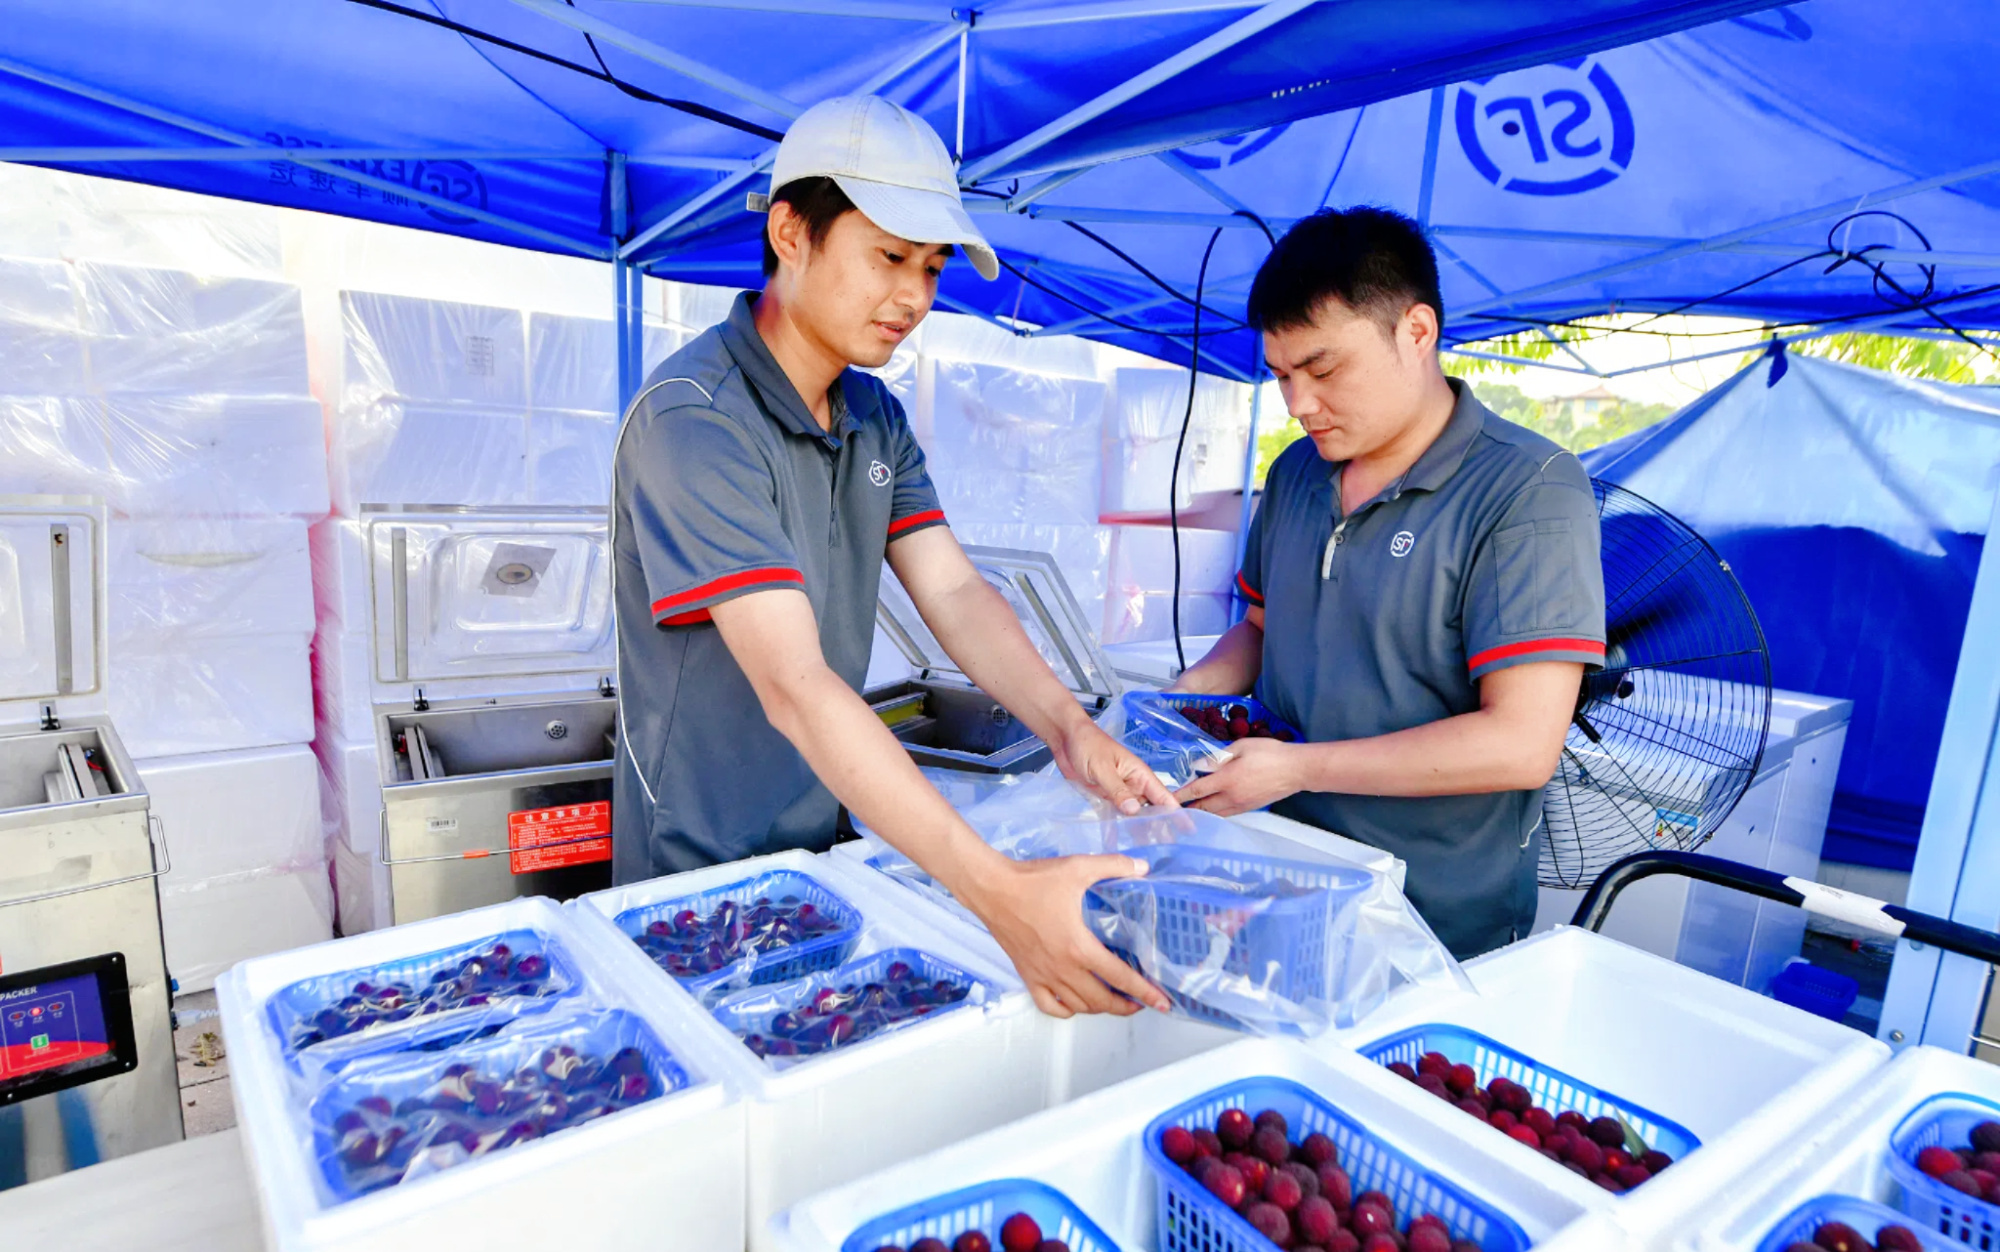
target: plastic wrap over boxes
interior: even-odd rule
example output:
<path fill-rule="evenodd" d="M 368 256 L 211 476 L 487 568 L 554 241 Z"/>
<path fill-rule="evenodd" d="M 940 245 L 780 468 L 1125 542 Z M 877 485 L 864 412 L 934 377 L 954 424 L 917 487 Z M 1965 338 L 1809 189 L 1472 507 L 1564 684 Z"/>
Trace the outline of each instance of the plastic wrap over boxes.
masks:
<path fill-rule="evenodd" d="M 1096 525 L 1099 510 L 1096 464 L 1105 391 L 1102 384 L 1086 379 L 1064 378 L 994 365 L 940 359 L 932 364 L 935 375 L 928 460 L 947 516 L 955 522 L 1030 522 L 1044 524 Z"/>
<path fill-rule="evenodd" d="M 1120 526 L 1111 528 L 1110 560 L 1104 606 L 1102 638 L 1107 645 L 1173 638 L 1173 536 L 1170 528 L 1157 526 Z M 1181 574 L 1181 636 L 1218 635 L 1232 625 L 1232 587 L 1236 571 L 1237 535 L 1233 532 L 1183 527 L 1180 532 Z M 1189 664 L 1199 657 L 1190 651 Z"/>
<path fill-rule="evenodd" d="M 1102 511 L 1106 515 L 1168 512 L 1175 453 L 1184 420 L 1188 420 L 1188 432 L 1182 452 L 1175 507 L 1188 508 L 1196 491 L 1240 490 L 1244 447 L 1248 434 L 1250 390 L 1247 385 L 1203 375 L 1197 388 L 1191 419 L 1188 414 L 1188 373 L 1178 369 L 1130 367 L 1115 370 L 1110 406 L 1104 425 Z"/>

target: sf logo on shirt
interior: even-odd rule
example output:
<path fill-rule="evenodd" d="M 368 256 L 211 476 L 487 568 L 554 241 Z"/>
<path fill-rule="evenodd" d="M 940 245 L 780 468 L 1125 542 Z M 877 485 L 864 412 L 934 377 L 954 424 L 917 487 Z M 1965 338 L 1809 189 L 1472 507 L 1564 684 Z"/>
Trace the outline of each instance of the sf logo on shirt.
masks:
<path fill-rule="evenodd" d="M 1395 533 L 1390 544 L 1390 554 L 1396 558 L 1406 557 L 1414 547 L 1415 537 L 1412 532 L 1406 530 Z"/>
<path fill-rule="evenodd" d="M 889 482 L 891 477 L 891 471 L 881 460 L 873 460 L 869 468 L 869 478 L 872 484 L 878 487 L 886 486 Z"/>

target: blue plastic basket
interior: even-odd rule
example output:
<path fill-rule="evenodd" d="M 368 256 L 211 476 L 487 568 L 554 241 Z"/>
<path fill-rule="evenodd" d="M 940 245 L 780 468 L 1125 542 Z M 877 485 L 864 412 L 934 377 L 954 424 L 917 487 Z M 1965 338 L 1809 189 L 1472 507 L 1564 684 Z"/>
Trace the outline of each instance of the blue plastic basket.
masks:
<path fill-rule="evenodd" d="M 323 1084 L 309 1106 L 315 1153 L 324 1183 L 336 1203 L 405 1183 L 398 1179 L 371 1186 L 356 1186 L 339 1159 L 338 1117 L 369 1097 L 380 1097 L 396 1107 L 409 1098 L 427 1099 L 451 1066 L 468 1065 L 483 1078 L 499 1081 L 533 1062 L 549 1048 L 568 1045 L 589 1056 L 604 1060 L 626 1046 L 639 1049 L 653 1090 L 635 1103 L 646 1103 L 691 1085 L 688 1073 L 642 1019 L 620 1008 L 573 1015 L 541 1015 L 498 1035 L 430 1056 L 410 1053 L 388 1039 L 380 1052 L 352 1057 L 334 1080 Z M 503 1112 L 484 1119 L 474 1129 L 488 1134 L 503 1130 L 516 1118 Z M 449 1162 L 432 1162 L 405 1175 L 410 1181 L 451 1166 Z M 482 1145 L 479 1155 L 507 1149 Z"/>
<path fill-rule="evenodd" d="M 1982 1252 L 2000 1252 L 2000 1207 L 1956 1190 L 1924 1174 L 1914 1163 L 1921 1150 L 1933 1146 L 1956 1148 L 1969 1142 L 1971 1129 L 1982 1121 L 2000 1121 L 2000 1105 L 1968 1094 L 1946 1092 L 1926 1100 L 1907 1114 L 1890 1135 L 1888 1165 L 1893 1178 L 1901 1185 L 1900 1208 L 1924 1228 L 1924 1232 Z"/>
<path fill-rule="evenodd" d="M 1506 1077 L 1531 1091 L 1537 1104 L 1555 1114 L 1572 1110 L 1588 1118 L 1617 1115 L 1627 1123 L 1653 1148 L 1679 1160 L 1701 1144 L 1690 1130 L 1639 1105 L 1620 1098 L 1538 1062 L 1478 1032 L 1452 1025 L 1428 1024 L 1408 1029 L 1360 1048 L 1361 1055 L 1384 1066 L 1400 1061 L 1413 1066 L 1426 1052 L 1439 1052 L 1455 1064 L 1471 1065 L 1482 1088 L 1496 1077 Z"/>
<path fill-rule="evenodd" d="M 1772 979 L 1770 989 L 1772 997 L 1780 1002 L 1837 1022 L 1843 1020 L 1858 996 L 1858 982 L 1852 978 L 1801 960 L 1789 964 Z"/>
<path fill-rule="evenodd" d="M 1253 697 L 1127 692 L 1122 698 L 1125 726 L 1122 742 L 1151 767 L 1181 777 L 1191 747 L 1203 755 L 1226 750 L 1227 745 L 1202 731 L 1178 712 L 1180 708 L 1243 705 L 1253 721 L 1261 720 L 1291 733 L 1301 743 L 1306 737 Z"/>
<path fill-rule="evenodd" d="M 881 981 L 890 965 L 901 960 L 930 981 L 949 980 L 971 988 L 984 986 L 986 997 L 998 996 L 997 987 L 945 960 L 916 948 L 891 948 L 786 985 L 747 990 L 726 996 L 711 1007 L 711 1016 L 740 1039 L 749 1033 L 768 1033 L 768 1021 L 778 1013 L 797 1008 L 825 986 Z M 923 1016 L 906 1018 L 868 1036 L 872 1038 L 913 1027 L 978 1002 L 970 995 L 954 1004 L 938 1007 Z M 824 1052 L 794 1057 L 761 1057 L 771 1068 L 782 1068 L 837 1053 L 846 1046 L 866 1040 L 856 1040 Z"/>
<path fill-rule="evenodd" d="M 705 892 L 627 909 L 614 917 L 615 924 L 634 941 L 655 921 L 689 909 L 704 917 L 727 900 L 743 907 L 760 898 L 798 897 L 839 922 L 839 928 L 825 936 L 749 956 L 747 978 L 742 961 L 704 975 L 679 979 L 696 996 L 724 984 L 754 986 L 782 982 L 839 965 L 852 950 L 860 934 L 862 919 L 858 909 L 805 873 L 779 869 Z"/>
<path fill-rule="evenodd" d="M 1811 1244 L 1814 1231 L 1827 1222 L 1844 1222 L 1872 1242 L 1883 1226 L 1902 1225 L 1916 1233 L 1927 1252 L 1956 1252 L 1957 1245 L 1941 1241 L 1905 1215 L 1883 1205 L 1849 1196 L 1829 1195 L 1809 1200 L 1795 1209 L 1769 1231 L 1757 1246 L 1756 1252 L 1785 1252 L 1796 1243 Z"/>
<path fill-rule="evenodd" d="M 1299 1004 L 1323 998 L 1332 925 L 1343 909 L 1339 895 L 1359 893 L 1370 886 L 1373 876 L 1366 870 L 1300 862 L 1186 845 L 1154 845 L 1127 850 L 1154 869 L 1171 859 L 1177 869 L 1253 882 L 1287 881 L 1310 892 L 1299 896 L 1249 898 L 1221 887 L 1161 878 L 1118 879 L 1095 884 L 1085 896 L 1086 921 L 1113 952 L 1135 968 L 1141 965 L 1131 946 L 1118 942 L 1118 929 L 1150 923 L 1153 946 L 1170 965 L 1199 968 L 1211 960 L 1211 942 L 1218 928 L 1231 936 L 1223 970 L 1266 987 L 1271 994 Z M 1235 1029 L 1246 1027 L 1236 1016 L 1166 987 L 1170 999 L 1191 1016 Z"/>
<path fill-rule="evenodd" d="M 1284 1078 L 1263 1077 L 1229 1083 L 1167 1111 L 1146 1127 L 1143 1144 L 1144 1155 L 1158 1182 L 1158 1252 L 1269 1252 L 1271 1243 L 1162 1152 L 1158 1139 L 1165 1128 L 1211 1129 L 1224 1109 L 1237 1108 L 1252 1113 L 1271 1108 L 1286 1117 L 1294 1143 L 1315 1131 L 1334 1140 L 1356 1194 L 1375 1189 L 1387 1195 L 1395 1206 L 1399 1227 L 1421 1213 L 1434 1213 L 1448 1225 L 1454 1239 L 1470 1239 L 1485 1252 L 1525 1252 L 1531 1242 L 1521 1227 L 1499 1210 L 1473 1196 L 1378 1137 L 1305 1088 Z"/>
<path fill-rule="evenodd" d="M 538 930 L 520 929 L 382 964 L 317 975 L 292 984 L 275 993 L 266 1004 L 266 1018 L 287 1060 L 295 1060 L 304 1049 L 294 1043 L 304 1025 L 320 1012 L 348 997 L 358 982 L 407 985 L 421 992 L 437 974 L 505 943 L 516 960 L 529 955 L 543 956 L 550 970 L 537 994 L 502 997 L 477 1006 L 464 1006 L 438 1014 L 413 1015 L 328 1041 L 431 1025 L 441 1017 L 504 1019 L 524 1013 L 543 1011 L 577 992 L 582 982 L 561 942 Z"/>
<path fill-rule="evenodd" d="M 1066 1196 L 1045 1184 L 1025 1179 L 1005 1179 L 981 1183 L 915 1204 L 874 1219 L 859 1227 L 842 1243 L 841 1252 L 873 1252 L 885 1248 L 904 1248 L 927 1236 L 949 1244 L 966 1231 L 984 1232 L 994 1249 L 1000 1248 L 999 1226 L 1015 1213 L 1026 1213 L 1041 1227 L 1044 1239 L 1062 1240 L 1074 1252 L 1119 1252 L 1118 1246 Z"/>

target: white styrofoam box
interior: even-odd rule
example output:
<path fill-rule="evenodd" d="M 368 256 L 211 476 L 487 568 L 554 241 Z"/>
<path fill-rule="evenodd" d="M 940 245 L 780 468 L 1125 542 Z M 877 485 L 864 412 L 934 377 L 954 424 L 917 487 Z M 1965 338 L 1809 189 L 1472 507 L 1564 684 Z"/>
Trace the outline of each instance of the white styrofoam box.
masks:
<path fill-rule="evenodd" d="M 0 389 L 12 395 L 51 395 L 82 392 L 86 386 L 85 351 L 71 269 L 61 262 L 0 258 L 0 361 L 5 363 L 6 377 Z"/>
<path fill-rule="evenodd" d="M 322 806 L 324 830 L 339 833 L 339 841 L 349 849 L 380 861 L 382 788 L 378 746 L 372 732 L 365 738 L 351 738 L 323 719 L 316 723 L 312 748 L 319 761 L 323 780 Z"/>
<path fill-rule="evenodd" d="M 888 1212 L 982 1182 L 1022 1177 L 1051 1185 L 1082 1209 L 1120 1249 L 1158 1248 L 1157 1184 L 1144 1158 L 1142 1140 L 1147 1124 L 1165 1111 L 1215 1088 L 1253 1078 L 1286 1078 L 1316 1093 L 1373 1134 L 1517 1221 L 1539 1249 L 1550 1235 L 1573 1226 L 1604 1232 L 1611 1199 L 1593 1185 L 1546 1160 L 1514 1159 L 1504 1140 L 1490 1144 L 1460 1133 L 1447 1118 L 1466 1116 L 1430 1098 L 1433 1110 L 1405 1103 L 1393 1086 L 1403 1081 L 1358 1057 L 1337 1050 L 1316 1054 L 1294 1041 L 1247 1040 L 1129 1079 L 1118 1085 L 805 1199 L 772 1220 L 770 1237 L 783 1252 L 837 1252 L 855 1228 Z"/>
<path fill-rule="evenodd" d="M 113 474 L 102 490 L 112 507 L 128 514 L 323 515 L 330 506 L 322 406 L 310 397 L 165 396 L 122 393 L 105 396 L 102 409 Z"/>
<path fill-rule="evenodd" d="M 611 479 L 617 420 L 612 414 L 575 411 L 537 410 L 528 417 L 528 495 L 520 502 L 550 505 L 604 505 L 611 500 Z"/>
<path fill-rule="evenodd" d="M 1187 507 L 1196 491 L 1240 490 L 1243 455 L 1248 436 L 1251 389 L 1245 384 L 1202 375 L 1191 418 L 1187 409 L 1189 376 L 1186 370 L 1137 367 L 1116 369 L 1104 426 L 1103 513 L 1166 512 L 1175 449 L 1185 418 L 1188 424 L 1179 477 L 1178 507 Z"/>
<path fill-rule="evenodd" d="M 519 504 L 529 497 L 528 415 L 524 409 L 460 406 L 380 398 L 370 403 L 344 405 L 336 415 L 328 444 L 333 506 L 341 514 L 358 515 L 362 504 Z"/>
<path fill-rule="evenodd" d="M 530 897 L 244 962 L 218 982 L 217 992 L 232 1068 L 232 1089 L 268 1243 L 273 1252 L 429 1252 L 442 1248 L 478 1247 L 488 1252 L 531 1252 L 570 1247 L 622 1252 L 653 1252 L 668 1231 L 674 1252 L 738 1252 L 743 1244 L 743 1112 L 718 1078 L 721 1060 L 692 1017 L 672 1004 L 648 1004 L 615 963 L 603 962 L 565 911 L 543 897 Z M 328 1205 L 321 1200 L 308 1145 L 293 1125 L 298 1112 L 277 1044 L 264 1025 L 264 1005 L 274 993 L 306 977 L 374 966 L 527 927 L 561 941 L 600 1000 L 640 1013 L 693 1080 L 687 1089 L 589 1123 L 342 1204 Z"/>
<path fill-rule="evenodd" d="M 108 665 L 107 702 L 128 752 L 136 757 L 177 755 L 309 742 L 314 724 L 309 633 L 177 638 L 160 651 L 141 651 L 129 644 L 111 654 Z"/>
<path fill-rule="evenodd" d="M 1098 434 L 1105 393 L 1103 384 L 988 365 L 944 360 L 936 361 L 929 466 L 946 514 L 953 521 L 1069 523 L 1095 525 L 1098 515 Z"/>
<path fill-rule="evenodd" d="M 528 341 L 528 403 L 536 409 L 574 410 L 609 415 L 618 413 L 616 330 L 613 321 L 529 312 L 526 325 Z M 693 336 L 684 328 L 648 322 L 643 328 L 642 378 Z"/>
<path fill-rule="evenodd" d="M 321 630 L 331 627 L 364 636 L 369 628 L 371 602 L 368 555 L 361 522 L 337 515 L 315 522 L 308 531 L 315 607 Z"/>
<path fill-rule="evenodd" d="M 1107 644 L 1172 638 L 1174 540 L 1171 526 L 1132 525 L 1113 527 L 1102 634 Z M 1181 628 L 1183 637 L 1196 634 L 1219 635 L 1231 625 L 1231 587 L 1235 578 L 1237 538 L 1233 532 L 1183 527 L 1180 531 L 1181 573 Z"/>
<path fill-rule="evenodd" d="M 1000 998 L 982 1007 L 964 1007 L 776 1072 L 748 1052 L 720 1024 L 704 1015 L 704 1025 L 727 1050 L 731 1083 L 746 1094 L 748 1235 L 757 1252 L 771 1247 L 765 1226 L 770 1215 L 810 1193 L 1033 1112 L 1045 1103 L 1050 1057 L 1050 1025 L 1006 966 L 995 967 L 907 912 L 857 906 L 885 946 L 914 945 L 1004 988 Z M 646 984 L 648 998 L 696 1009 L 692 995 L 658 968 L 610 919 L 627 908 L 719 887 L 779 868 L 809 873 L 843 898 L 859 891 L 839 864 L 801 852 L 788 852 L 692 871 L 581 897 L 569 906 L 593 927 L 600 946 L 614 953 Z"/>
<path fill-rule="evenodd" d="M 140 759 L 135 762 L 150 799 L 150 813 L 161 822 L 172 868 L 162 879 L 162 890 L 271 866 L 297 866 L 323 860 L 319 767 L 312 750 L 299 744 L 238 751 Z"/>
<path fill-rule="evenodd" d="M 1765 1154 L 1807 1132 L 1847 1088 L 1880 1067 L 1889 1050 L 1870 1037 L 1584 930 L 1563 926 L 1488 954 L 1464 966 L 1479 994 L 1418 989 L 1393 996 L 1381 1010 L 1354 1028 L 1329 1034 L 1311 1045 L 1319 1052 L 1344 1052 L 1420 1024 L 1445 1023 L 1475 1030 L 1539 1062 L 1686 1126 L 1703 1145 L 1620 1201 L 1651 1224 L 1625 1223 L 1638 1233 L 1707 1206 Z M 1407 1082 L 1397 1098 L 1414 1107 L 1437 1107 L 1470 1132 L 1476 1124 Z M 1566 1168 L 1490 1134 L 1467 1134 L 1513 1150 L 1526 1169 L 1565 1174 Z"/>
<path fill-rule="evenodd" d="M 1645 1187 L 1633 1196 L 1630 1214 L 1619 1214 L 1622 1225 L 1651 1235 L 1647 1251 L 1712 1252 L 1753 1247 L 1780 1220 L 1800 1203 L 1827 1194 L 1850 1195 L 1896 1207 L 1902 1190 L 1887 1168 L 1889 1137 L 1913 1108 L 1935 1095 L 1955 1092 L 2000 1102 L 2000 1068 L 1928 1045 L 1907 1048 L 1882 1068 L 1869 1073 L 1758 1163 L 1756 1168 L 1696 1211 L 1659 1213 L 1644 1205 Z M 1938 1236 L 1940 1246 L 1957 1246 Z"/>
<path fill-rule="evenodd" d="M 1092 627 L 1101 620 L 1106 591 L 1111 528 L 1089 525 L 963 521 L 949 515 L 954 535 L 961 543 L 1050 553 L 1082 610 L 1084 622 Z"/>
<path fill-rule="evenodd" d="M 309 634 L 315 625 L 307 525 L 292 518 L 179 518 L 113 521 L 107 535 L 109 642 L 114 655 L 127 650 L 163 652 L 187 639 L 270 634 Z"/>
<path fill-rule="evenodd" d="M 364 409 L 377 401 L 391 398 L 430 404 L 453 403 L 521 411 L 527 404 L 524 315 L 517 310 L 344 290 L 341 295 L 345 347 L 340 408 Z"/>
<path fill-rule="evenodd" d="M 162 881 L 159 893 L 167 966 L 182 993 L 208 990 L 227 969 L 246 959 L 326 941 L 331 937 L 333 913 L 327 862 L 316 856 L 310 860 L 234 873 L 196 882 Z"/>
<path fill-rule="evenodd" d="M 83 324 L 89 338 L 89 369 L 93 389 L 108 392 L 147 392 L 190 395 L 301 396 L 309 395 L 304 320 L 299 289 L 293 284 L 248 278 L 209 278 L 177 270 L 82 262 L 74 266 Z"/>
<path fill-rule="evenodd" d="M 1182 668 L 1171 637 L 1165 639 L 1108 643 L 1103 646 L 1105 656 L 1116 672 L 1128 682 L 1155 689 L 1163 688 L 1178 678 Z M 1198 634 L 1189 632 L 1184 628 L 1181 642 L 1188 666 L 1194 665 L 1210 651 L 1219 638 L 1219 634 Z"/>
<path fill-rule="evenodd" d="M 358 852 L 349 846 L 344 837 L 336 836 L 327 839 L 333 874 L 336 936 L 353 936 L 388 927 L 393 924 L 389 871 L 373 853 Z"/>
<path fill-rule="evenodd" d="M 101 400 L 72 396 L 0 396 L 0 492 L 12 494 L 105 495 L 107 485 L 114 483 Z"/>

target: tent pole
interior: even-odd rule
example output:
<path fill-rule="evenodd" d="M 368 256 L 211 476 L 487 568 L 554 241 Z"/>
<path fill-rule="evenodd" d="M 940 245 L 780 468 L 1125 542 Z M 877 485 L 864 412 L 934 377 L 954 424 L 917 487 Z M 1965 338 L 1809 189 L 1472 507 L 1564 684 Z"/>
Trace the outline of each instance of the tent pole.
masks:
<path fill-rule="evenodd" d="M 618 409 L 621 419 L 637 390 L 630 366 L 629 286 L 627 272 L 630 267 L 619 251 L 619 243 L 629 230 L 629 196 L 625 153 L 611 150 L 606 157 L 606 193 L 612 248 L 612 273 L 614 285 L 614 331 L 616 342 Z"/>
<path fill-rule="evenodd" d="M 804 110 L 803 106 L 632 33 L 617 25 L 581 10 L 548 0 L 511 0 L 515 4 L 550 20 L 617 46 L 637 57 L 673 71 L 695 81 L 789 119 L 798 117 Z"/>
<path fill-rule="evenodd" d="M 1446 88 L 1432 88 L 1430 95 L 1425 144 L 1418 202 L 1417 221 L 1421 228 L 1429 230 Z"/>
<path fill-rule="evenodd" d="M 2000 494 L 1996 496 L 1972 596 L 1906 902 L 1907 907 L 1991 931 L 2000 925 L 2000 894 L 1992 890 L 1992 869 L 2000 852 L 2000 541 Z M 1987 964 L 1899 940 L 1878 1028 L 1878 1037 L 1897 1049 L 1923 1042 L 1963 1055 L 1976 1029 L 1990 971 Z"/>
<path fill-rule="evenodd" d="M 964 158 L 964 147 L 969 37 L 971 28 L 969 24 L 959 30 L 958 47 L 955 144 L 953 152 L 955 160 L 962 163 Z"/>
<path fill-rule="evenodd" d="M 1241 570 L 1246 556 L 1248 535 L 1254 512 L 1255 499 L 1254 478 L 1257 461 L 1263 366 L 1261 345 L 1251 376 L 1250 418 L 1241 481 L 1242 495 L 1236 549 L 1236 568 Z M 1242 620 L 1247 611 L 1247 605 L 1238 597 L 1232 596 L 1231 624 Z"/>
<path fill-rule="evenodd" d="M 1098 166 L 1086 165 L 1054 175 L 1021 192 L 1006 202 L 1007 212 L 1018 212 L 1043 196 L 1079 178 Z"/>
<path fill-rule="evenodd" d="M 1161 152 L 1155 154 L 1156 158 L 1215 200 L 1234 212 L 1253 213 L 1247 204 L 1229 193 L 1197 170 L 1177 152 Z M 1244 225 L 1255 226 L 1257 223 L 1245 221 Z"/>

